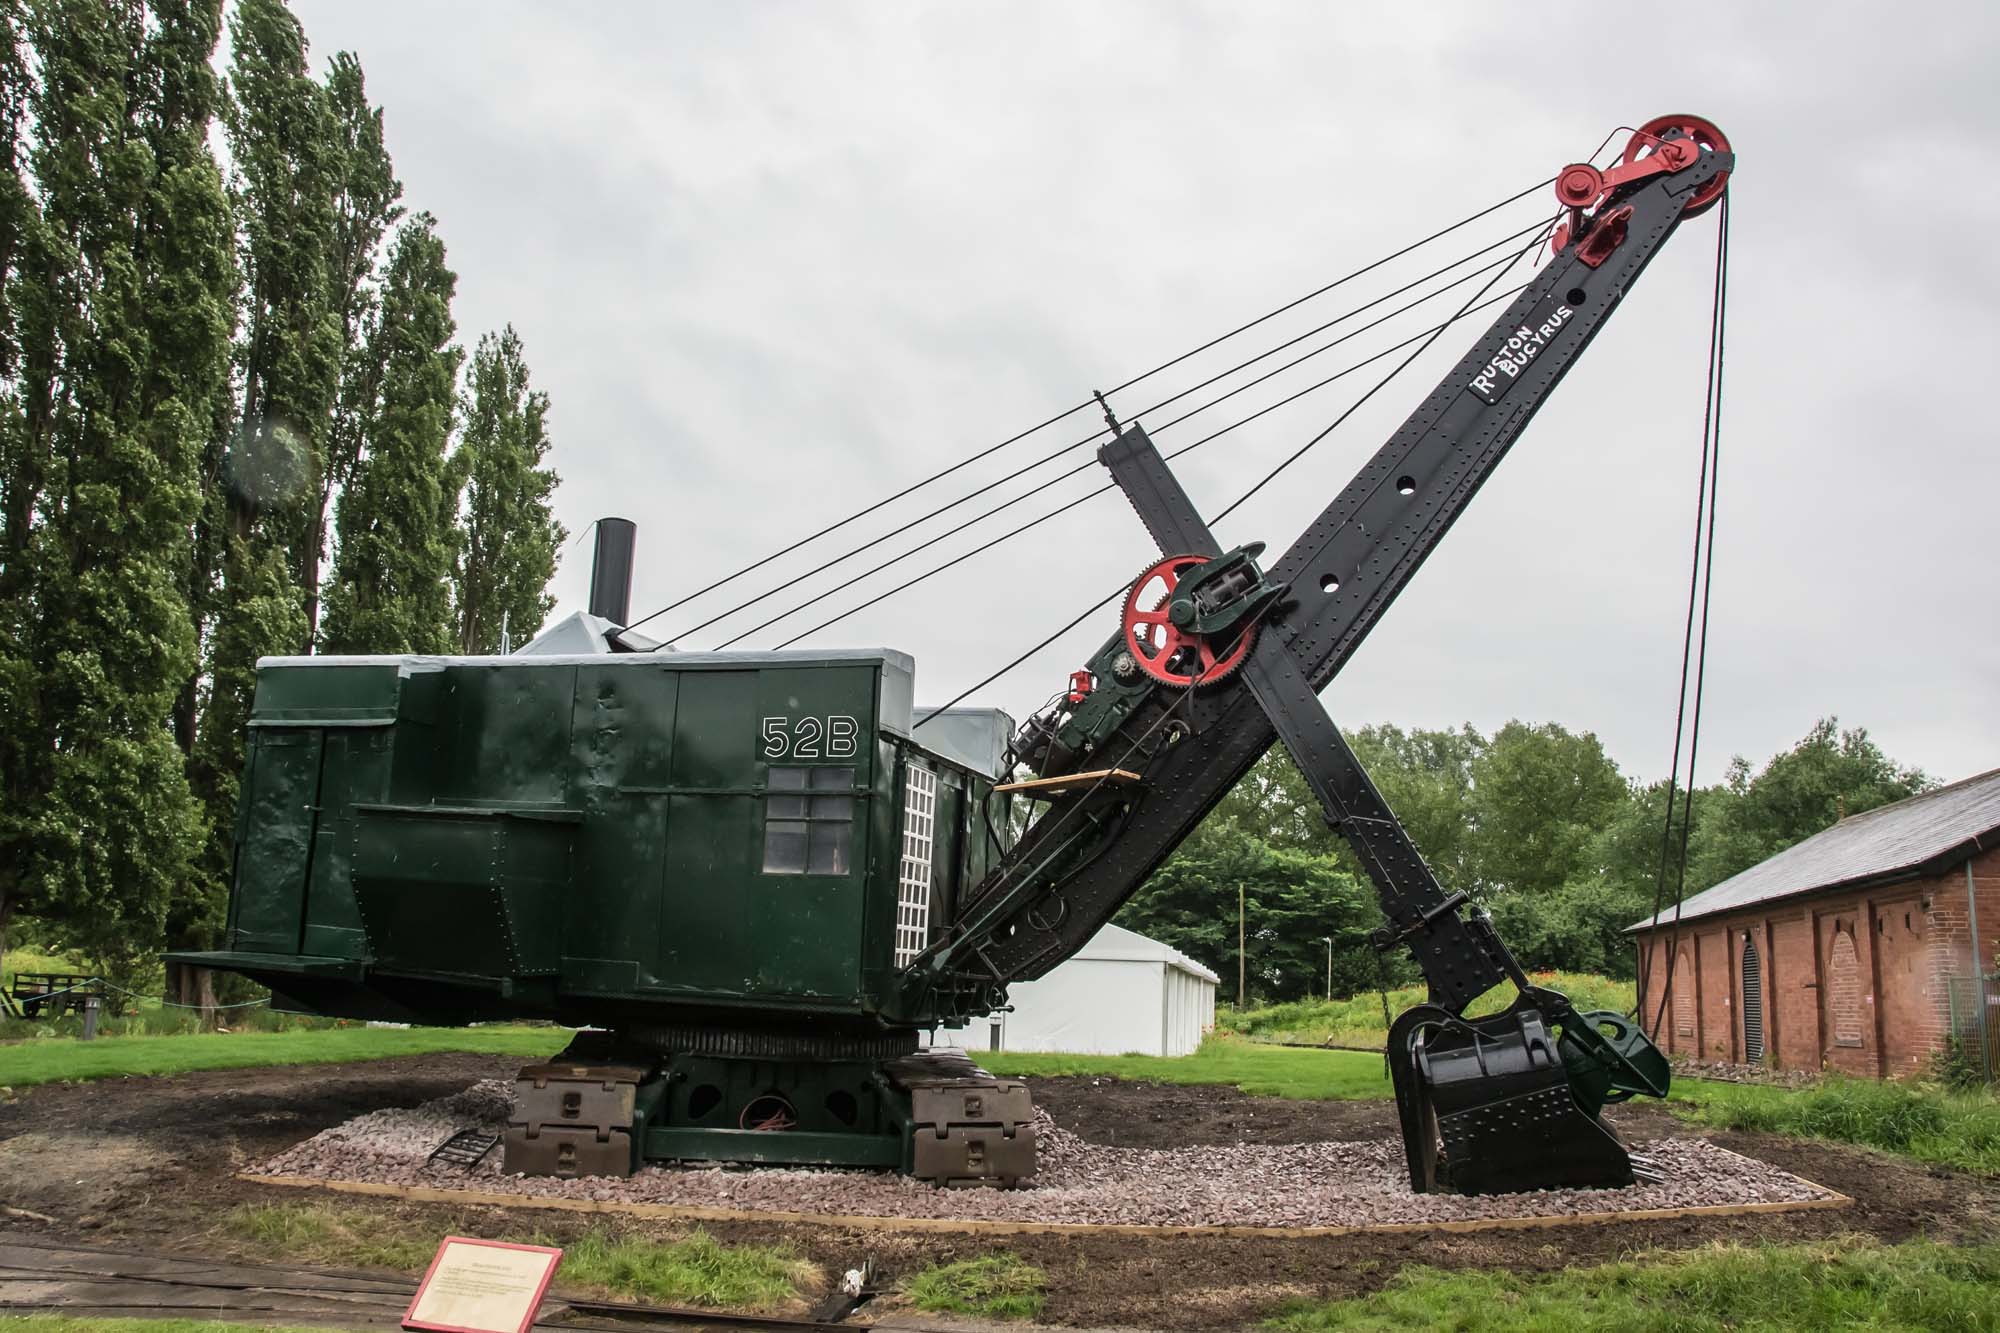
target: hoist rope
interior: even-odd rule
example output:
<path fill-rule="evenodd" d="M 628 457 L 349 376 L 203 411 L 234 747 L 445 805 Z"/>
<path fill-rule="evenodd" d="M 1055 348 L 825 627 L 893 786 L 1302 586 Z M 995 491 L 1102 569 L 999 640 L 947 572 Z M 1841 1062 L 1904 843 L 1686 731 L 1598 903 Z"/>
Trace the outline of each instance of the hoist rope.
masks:
<path fill-rule="evenodd" d="M 726 648 L 878 573 L 980 523 L 993 516 L 1083 473 L 1094 471 L 1098 466 L 1094 458 L 1090 458 L 905 550 L 872 567 L 812 596 L 781 613 L 747 629 L 716 645 L 717 650 Z M 1494 265 L 1479 269 L 1344 334 L 1215 397 L 1153 428 L 1152 434 L 1158 435 L 1315 357 L 1320 355 L 1495 269 L 1503 269 L 1515 260 L 1511 255 Z M 1325 386 L 1366 365 L 1448 326 L 1451 321 L 1446 321 L 1330 376 L 1266 408 L 1265 412 Z M 781 589 L 774 588 L 675 637 L 676 641 L 750 606 Z M 868 548 L 862 546 L 799 576 L 802 581 Z M 1182 397 L 1184 392 L 1135 414 L 1131 419 L 1136 421 L 1147 413 Z M 1259 412 L 1232 424 L 1216 434 L 1226 433 L 1265 413 Z M 881 540 L 898 535 L 925 520 L 919 519 L 887 534 Z M 1113 488 L 1107 485 L 1090 493 L 1094 496 Z M 1101 431 L 1081 443 L 1088 443 L 1107 432 Z M 1212 434 L 1199 443 L 1215 438 Z M 940 510 L 924 517 L 934 517 Z"/>
<path fill-rule="evenodd" d="M 1085 620 L 1125 593 L 1129 585 L 1121 584 L 1054 632 L 1044 638 L 1025 652 L 986 677 L 962 691 L 918 720 L 918 725 L 947 710 L 976 692 L 987 687 L 1024 663 L 1036 654 L 1053 644 L 1059 638 L 1079 625 Z M 1347 409 L 1331 426 L 1320 432 L 1242 495 L 1209 521 L 1211 526 L 1233 511 L 1259 491 L 1281 472 L 1315 445 L 1323 440 L 1343 422 L 1347 420 L 1359 406 L 1377 393 L 1412 363 L 1424 348 L 1420 348 L 1418 352 L 1403 360 L 1378 382 L 1364 393 L 1361 399 Z M 1526 286 L 1506 292 L 1482 302 L 1478 301 L 1478 294 L 1473 299 L 1474 303 L 1470 303 L 1442 324 L 1433 329 L 1421 333 L 1403 343 L 1390 348 L 1369 359 L 1369 361 L 1378 360 L 1416 342 L 1425 341 L 1425 349 L 1452 324 L 1482 309 L 1511 300 Z M 1235 423 L 1216 434 L 1224 433 L 1284 404 L 1293 399 L 1287 399 L 1270 405 L 1251 417 Z M 1212 435 L 1166 455 L 1169 458 L 1174 458 L 1191 451 L 1216 436 Z M 1537 240 L 1509 261 L 1509 267 L 1533 251 L 1541 243 Z M 873 604 L 871 601 L 844 613 L 837 620 Z M 930 571 L 910 583 L 919 581 L 949 566 L 940 566 L 939 569 Z M 1496 274 L 1485 289 L 1479 295 L 1483 295 L 1485 290 L 1489 290 L 1493 282 L 1499 280 L 1501 274 Z M 1291 397 L 1295 398 L 1320 386 L 1314 385 Z M 1369 362 L 1361 362 L 1348 370 L 1358 369 Z M 900 590 L 900 587 L 883 594 L 884 598 Z M 1092 494 L 1098 494 L 1105 490 L 1113 489 L 1113 486 L 1107 486 Z M 1549 224 L 1545 223 L 1540 225 L 1544 235 Z M 967 552 L 967 556 L 978 553 L 983 547 L 971 552 Z M 835 623 L 830 620 L 827 624 Z"/>
<path fill-rule="evenodd" d="M 998 488 L 1109 434 L 1102 426 L 1086 436 L 1058 448 L 963 495 L 845 551 L 777 585 L 733 605 L 667 638 L 678 643 L 771 597 Z M 1544 225 L 1540 223 L 1504 237 L 1404 285 L 1131 414 L 1134 420 L 1164 408 L 1437 277 L 1500 246 L 1508 244 Z M 1491 266 L 1475 270 L 1205 402 L 1162 426 L 1161 431 L 1258 385 L 1488 272 Z M 894 563 L 1094 466 L 1094 460 L 1086 460 L 914 548 L 887 563 Z M 715 646 L 723 649 L 791 615 L 791 611 L 743 631 Z M 818 594 L 823 597 L 847 588 L 856 578 Z M 1499 267 L 1512 262 L 1511 256 L 1496 262 Z"/>
<path fill-rule="evenodd" d="M 1480 301 L 1514 264 L 1538 250 L 1552 232 L 1555 224 L 1551 221 L 1543 226 L 1536 237 L 1493 276 L 1456 315 L 1430 332 L 1421 345 L 1358 399 L 1322 431 L 1308 440 L 1227 507 L 1208 521 L 1211 526 L 1234 512 L 1311 449 L 1330 435 L 1433 345 L 1449 326 L 1478 308 Z M 1511 299 L 1520 289 L 1515 290 L 1502 299 Z"/>
<path fill-rule="evenodd" d="M 1058 413 L 1033 426 L 962 459 L 679 598 L 626 626 L 633 629 L 734 581 L 842 528 L 1094 405 L 1094 397 Z M 1498 201 L 1389 254 L 1383 256 L 1120 383 L 1105 393 L 1116 393 L 1139 384 L 1217 346 L 1546 188 L 1554 180 L 1553 176 Z"/>
<path fill-rule="evenodd" d="M 993 548 L 1087 502 L 1117 489 L 1115 482 L 1104 484 L 999 535 L 893 587 L 777 644 L 776 648 L 782 649 L 852 616 Z M 1444 323 L 1392 346 L 1244 417 L 1164 455 L 1168 459 L 1179 458 L 1269 413 L 1413 344 L 1428 339 L 1434 339 L 1443 329 L 1472 311 L 1483 307 L 1473 306 L 1462 310 Z M 1483 304 L 1490 305 L 1510 299 L 1518 292 L 1508 292 Z M 1379 383 L 1365 393 L 1363 401 L 1382 387 Z M 1400 364 L 1385 379 L 1392 378 L 1403 368 Z M 809 601 L 792 609 L 796 611 L 814 603 Z M 877 568 L 885 568 L 896 561 L 892 560 Z M 949 532 L 939 536 L 950 536 Z"/>
<path fill-rule="evenodd" d="M 1698 494 L 1678 695 L 1673 757 L 1667 789 L 1661 851 L 1649 930 L 1658 931 L 1670 861 L 1674 852 L 1674 816 L 1684 727 L 1688 745 L 1687 779 L 1682 798 L 1673 923 L 1666 949 L 1666 976 L 1651 1027 L 1645 1025 L 1643 1008 L 1652 971 L 1653 943 L 1650 939 L 1641 957 L 1635 1011 L 1647 1036 L 1657 1039 L 1673 993 L 1685 892 L 1705 669 L 1719 467 L 1729 239 L 1729 194 L 1725 191 L 1719 202 L 1717 242 Z M 1693 666 L 1692 709 L 1689 688 L 1690 660 Z"/>

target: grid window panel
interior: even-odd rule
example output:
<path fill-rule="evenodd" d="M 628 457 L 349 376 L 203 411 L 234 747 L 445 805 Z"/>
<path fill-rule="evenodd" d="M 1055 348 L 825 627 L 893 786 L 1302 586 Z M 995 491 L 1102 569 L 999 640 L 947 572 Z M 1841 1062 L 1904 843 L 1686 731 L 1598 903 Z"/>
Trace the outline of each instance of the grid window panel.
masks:
<path fill-rule="evenodd" d="M 935 773 L 912 764 L 907 769 L 894 962 L 897 967 L 908 966 L 928 945 L 937 780 Z"/>
<path fill-rule="evenodd" d="M 850 874 L 853 821 L 855 768 L 845 766 L 773 767 L 768 770 L 766 781 L 763 873 L 769 874 L 842 876 Z"/>

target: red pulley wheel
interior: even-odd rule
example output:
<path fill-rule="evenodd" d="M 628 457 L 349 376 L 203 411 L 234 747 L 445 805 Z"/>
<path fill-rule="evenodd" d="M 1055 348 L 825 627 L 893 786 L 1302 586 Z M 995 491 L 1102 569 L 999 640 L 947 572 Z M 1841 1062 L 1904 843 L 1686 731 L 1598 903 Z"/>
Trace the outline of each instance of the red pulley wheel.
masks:
<path fill-rule="evenodd" d="M 1731 152 L 1728 139 L 1713 123 L 1703 118 L 1689 115 L 1669 115 L 1655 118 L 1637 129 L 1625 147 L 1621 160 L 1628 165 L 1655 149 L 1669 131 L 1677 131 L 1703 148 L 1716 152 Z M 1730 172 L 1724 171 L 1694 192 L 1684 211 L 1683 217 L 1695 217 L 1709 208 L 1724 194 Z"/>
<path fill-rule="evenodd" d="M 1252 624 L 1219 647 L 1205 636 L 1185 631 L 1170 620 L 1169 610 L 1174 592 L 1186 572 L 1208 562 L 1209 557 L 1197 555 L 1167 556 L 1144 571 L 1132 586 L 1124 602 L 1123 623 L 1126 646 L 1142 672 L 1161 683 L 1185 687 L 1216 682 L 1238 669 L 1256 639 L 1256 625 Z"/>

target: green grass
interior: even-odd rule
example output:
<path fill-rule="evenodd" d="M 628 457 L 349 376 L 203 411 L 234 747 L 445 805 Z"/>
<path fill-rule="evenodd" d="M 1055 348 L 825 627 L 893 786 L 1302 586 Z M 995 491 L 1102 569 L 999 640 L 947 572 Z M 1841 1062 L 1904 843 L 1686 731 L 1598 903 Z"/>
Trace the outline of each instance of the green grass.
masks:
<path fill-rule="evenodd" d="M 1239 1011 L 1217 1008 L 1217 1027 L 1263 1042 L 1296 1042 L 1305 1044 L 1380 1048 L 1386 1040 L 1382 996 L 1377 993 L 1363 993 L 1346 999 L 1300 1001 Z M 1635 1001 L 1634 983 L 1591 974 L 1544 972 L 1531 975 L 1534 984 L 1565 993 L 1579 1009 L 1629 1012 Z M 1466 1010 L 1470 1017 L 1498 1011 L 1513 1001 L 1515 990 L 1510 982 L 1490 990 Z M 1428 999 L 1427 990 L 1420 985 L 1388 991 L 1389 1012 L 1393 1015 Z"/>
<path fill-rule="evenodd" d="M 1676 1082 L 1672 1099 L 1683 1118 L 1721 1129 L 1753 1130 L 1857 1144 L 1894 1152 L 1920 1161 L 1989 1174 L 2000 1174 L 2000 1100 L 1990 1091 L 1953 1091 L 1931 1083 L 1891 1082 L 1832 1077 L 1801 1090 L 1687 1080 Z"/>
<path fill-rule="evenodd" d="M 222 1230 L 261 1256 L 324 1267 L 377 1267 L 409 1272 L 422 1272 L 434 1257 L 440 1236 L 428 1231 L 420 1235 L 387 1219 L 346 1210 L 323 1209 L 296 1203 L 238 1206 L 223 1218 Z"/>
<path fill-rule="evenodd" d="M 639 1302 L 764 1311 L 789 1307 L 820 1286 L 819 1270 L 788 1247 L 781 1245 L 725 1245 L 700 1229 L 669 1239 L 613 1234 L 595 1226 L 579 1235 L 511 1234 L 491 1238 L 562 1247 L 564 1253 L 555 1284 L 560 1291 L 588 1291 Z M 418 1274 L 430 1264 L 442 1235 L 437 1227 L 368 1210 L 284 1203 L 240 1206 L 224 1217 L 221 1230 L 259 1258 L 319 1266 L 384 1268 Z"/>
<path fill-rule="evenodd" d="M 2000 1329 L 2000 1244 L 1957 1247 L 1922 1240 L 1894 1246 L 1849 1238 L 1818 1244 L 1711 1248 L 1532 1276 L 1485 1270 L 1445 1272 L 1425 1267 L 1405 1268 L 1381 1291 L 1362 1299 L 1291 1303 L 1266 1321 L 1265 1327 L 1282 1331 L 1450 1329 L 1466 1333 L 1602 1333 L 1634 1331 L 1773 1330 L 1842 1328 L 1964 1330 Z"/>
<path fill-rule="evenodd" d="M 698 1228 L 681 1239 L 664 1241 L 590 1233 L 566 1243 L 541 1237 L 536 1243 L 564 1244 L 565 1253 L 559 1270 L 558 1286 L 565 1289 L 580 1283 L 640 1302 L 730 1309 L 773 1310 L 787 1306 L 818 1284 L 817 1269 L 785 1245 L 724 1245 Z"/>
<path fill-rule="evenodd" d="M 1391 1095 L 1379 1053 L 1313 1050 L 1259 1044 L 1222 1033 L 1210 1036 L 1195 1054 L 1186 1057 L 1069 1055 L 1056 1053 L 981 1052 L 981 1064 L 995 1074 L 1018 1077 L 1109 1076 L 1132 1081 L 1202 1085 L 1232 1085 L 1249 1094 L 1299 1099 L 1370 1099 Z"/>
<path fill-rule="evenodd" d="M 60 1038 L 0 1045 L 0 1085 L 17 1088 L 55 1081 L 78 1081 L 120 1076 L 176 1074 L 193 1070 L 356 1061 L 446 1051 L 460 1051 L 545 1059 L 568 1041 L 567 1030 L 544 1027 L 504 1026 L 457 1028 L 376 1029 L 358 1026 L 275 1032 L 105 1037 L 88 1043 Z"/>
<path fill-rule="evenodd" d="M 904 1280 L 899 1291 L 916 1309 L 929 1313 L 954 1313 L 994 1319 L 1032 1319 L 1041 1313 L 1045 1298 L 1046 1276 L 1042 1269 L 1011 1254 L 1002 1254 L 928 1267 Z"/>

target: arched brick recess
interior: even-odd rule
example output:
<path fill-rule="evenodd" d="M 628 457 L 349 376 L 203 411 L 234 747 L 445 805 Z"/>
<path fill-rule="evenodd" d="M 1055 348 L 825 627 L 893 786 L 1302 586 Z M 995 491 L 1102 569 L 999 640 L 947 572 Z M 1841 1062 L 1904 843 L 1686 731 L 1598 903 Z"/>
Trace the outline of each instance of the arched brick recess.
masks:
<path fill-rule="evenodd" d="M 1837 926 L 1832 940 L 1828 982 L 1828 1015 L 1833 1041 L 1836 1046 L 1859 1047 L 1863 1045 L 1863 1026 L 1860 971 L 1855 942 L 1851 930 Z"/>
<path fill-rule="evenodd" d="M 1696 1034 L 1696 1000 L 1692 961 L 1692 949 L 1684 946 L 1676 951 L 1672 1002 L 1675 1036 L 1693 1041 Z"/>

